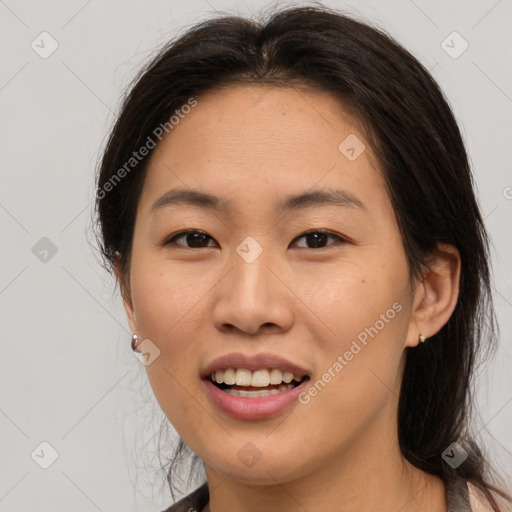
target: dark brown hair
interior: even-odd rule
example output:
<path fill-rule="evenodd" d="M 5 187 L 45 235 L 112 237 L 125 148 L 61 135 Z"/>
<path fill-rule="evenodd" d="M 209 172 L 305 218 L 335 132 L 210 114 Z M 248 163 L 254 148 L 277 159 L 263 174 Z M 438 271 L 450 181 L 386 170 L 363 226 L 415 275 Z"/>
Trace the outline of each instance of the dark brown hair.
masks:
<path fill-rule="evenodd" d="M 420 270 L 440 242 L 454 245 L 461 254 L 461 272 L 459 298 L 452 316 L 443 328 L 427 342 L 407 351 L 406 363 L 399 402 L 398 429 L 400 448 L 405 458 L 423 471 L 439 476 L 447 483 L 461 476 L 475 485 L 485 496 L 496 512 L 500 510 L 496 495 L 505 496 L 470 431 L 473 376 L 478 356 L 489 356 L 495 347 L 497 328 L 492 301 L 488 240 L 473 188 L 473 180 L 461 132 L 447 101 L 438 85 L 421 63 L 383 30 L 319 4 L 313 7 L 295 7 L 277 10 L 260 22 L 236 16 L 226 15 L 199 23 L 164 47 L 141 72 L 126 97 L 103 154 L 97 182 L 97 208 L 101 250 L 106 267 L 111 270 L 115 258 L 119 257 L 125 286 L 129 289 L 129 266 L 135 218 L 149 156 L 130 168 L 125 165 L 134 152 L 155 138 L 155 128 L 163 126 L 184 105 L 210 91 L 234 84 L 268 85 L 278 87 L 309 86 L 337 97 L 345 110 L 359 121 L 381 168 L 401 233 L 412 279 L 421 277 Z M 468 453 L 467 459 L 454 470 L 440 455 L 453 442 L 459 443 Z M 174 464 L 187 448 L 181 439 L 167 474 L 172 493 Z M 120 179 L 114 179 L 123 165 L 126 171 Z"/>

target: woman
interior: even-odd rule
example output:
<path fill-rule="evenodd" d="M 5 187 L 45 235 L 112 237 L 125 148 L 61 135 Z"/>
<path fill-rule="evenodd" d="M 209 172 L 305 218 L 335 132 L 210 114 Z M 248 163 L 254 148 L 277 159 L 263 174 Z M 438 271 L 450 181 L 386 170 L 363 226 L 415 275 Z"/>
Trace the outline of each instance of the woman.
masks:
<path fill-rule="evenodd" d="M 491 300 L 487 237 L 473 190 L 467 155 L 457 123 L 438 85 L 419 62 L 384 32 L 326 7 L 282 9 L 261 24 L 230 15 L 198 24 L 168 46 L 143 70 L 125 100 L 105 150 L 98 177 L 97 207 L 103 257 L 118 279 L 133 336 L 132 346 L 143 358 L 155 397 L 181 438 L 178 452 L 187 447 L 203 463 L 207 482 L 167 511 L 265 510 L 270 511 L 504 511 L 507 497 L 488 473 L 483 455 L 469 432 L 469 391 L 478 354 L 491 348 L 494 317 Z M 169 468 L 171 492 L 174 467 Z"/>

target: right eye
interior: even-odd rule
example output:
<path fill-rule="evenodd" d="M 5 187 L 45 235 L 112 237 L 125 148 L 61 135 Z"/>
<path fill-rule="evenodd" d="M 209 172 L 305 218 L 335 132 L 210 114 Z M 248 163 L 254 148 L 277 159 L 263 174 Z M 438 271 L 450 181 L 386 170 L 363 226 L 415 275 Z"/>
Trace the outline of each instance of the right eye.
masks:
<path fill-rule="evenodd" d="M 192 246 L 185 246 L 185 248 L 195 248 L 208 247 L 203 245 L 207 239 L 214 240 L 204 232 L 197 230 L 187 230 L 181 232 L 174 235 L 163 243 L 164 247 L 173 244 L 184 247 L 182 244 L 177 244 L 176 241 L 182 238 L 185 238 L 187 244 L 189 244 Z"/>

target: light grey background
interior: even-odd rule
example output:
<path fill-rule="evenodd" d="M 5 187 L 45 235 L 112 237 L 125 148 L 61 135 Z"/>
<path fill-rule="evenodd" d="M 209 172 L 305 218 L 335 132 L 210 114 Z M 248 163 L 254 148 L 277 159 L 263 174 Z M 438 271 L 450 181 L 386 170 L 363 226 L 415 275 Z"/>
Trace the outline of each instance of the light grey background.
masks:
<path fill-rule="evenodd" d="M 218 0 L 156 1 L 115 1 L 83 0 L 38 2 L 18 0 L 0 0 L 2 64 L 0 74 L 2 177 L 0 192 L 0 218 L 2 237 L 0 275 L 1 355 L 0 360 L 0 511 L 101 511 L 122 510 L 158 511 L 172 502 L 159 477 L 154 438 L 162 416 L 153 398 L 143 367 L 131 354 L 129 333 L 120 298 L 114 293 L 114 281 L 100 267 L 90 242 L 94 175 L 98 154 L 118 107 L 121 93 L 150 53 L 173 35 L 218 10 L 254 14 L 269 3 Z M 500 352 L 481 376 L 477 401 L 482 431 L 496 463 L 512 476 L 512 297 L 510 221 L 512 217 L 511 129 L 512 113 L 512 0 L 451 1 L 397 0 L 353 2 L 324 2 L 369 20 L 386 29 L 430 69 L 448 97 L 467 140 L 483 213 L 494 244 L 495 300 L 502 333 Z M 452 58 L 441 45 L 444 40 L 457 54 L 465 43 L 451 33 L 456 30 L 470 45 L 458 58 Z M 45 30 L 58 42 L 58 49 L 45 60 L 30 46 L 33 41 L 41 53 L 52 48 Z M 35 463 L 49 461 L 50 449 L 39 444 L 46 440 L 59 454 L 48 470 Z M 56 246 L 57 254 L 45 253 L 47 241 L 39 242 L 45 236 Z"/>

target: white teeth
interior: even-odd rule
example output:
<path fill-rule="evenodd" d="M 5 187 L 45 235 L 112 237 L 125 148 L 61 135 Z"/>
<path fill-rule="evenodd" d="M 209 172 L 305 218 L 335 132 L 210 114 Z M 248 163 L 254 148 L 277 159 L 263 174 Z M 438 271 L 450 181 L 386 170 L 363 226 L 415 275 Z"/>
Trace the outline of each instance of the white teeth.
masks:
<path fill-rule="evenodd" d="M 289 385 L 292 381 L 302 382 L 302 377 L 297 376 L 288 371 L 282 371 L 278 369 L 260 369 L 253 372 L 247 369 L 239 369 L 229 368 L 225 370 L 217 370 L 211 374 L 211 380 L 218 384 L 237 385 L 241 386 L 264 387 L 271 385 L 278 385 L 284 382 Z"/>
<path fill-rule="evenodd" d="M 284 372 L 283 375 L 283 380 L 285 383 L 289 383 L 293 380 L 293 376 L 294 376 L 292 372 Z"/>
<path fill-rule="evenodd" d="M 239 390 L 233 389 L 224 389 L 223 391 L 228 394 L 234 396 L 240 397 L 251 398 L 261 397 L 274 395 L 293 388 L 292 383 L 287 385 L 282 385 L 279 389 L 254 391 Z"/>
<path fill-rule="evenodd" d="M 269 380 L 270 384 L 275 385 L 281 384 L 282 380 L 282 374 L 281 370 L 276 369 L 272 369 L 269 375 Z"/>
<path fill-rule="evenodd" d="M 251 386 L 256 387 L 266 387 L 269 385 L 270 381 L 269 376 L 269 372 L 265 369 L 261 369 L 263 370 L 258 370 L 252 373 Z"/>
<path fill-rule="evenodd" d="M 235 381 L 236 385 L 243 386 L 251 386 L 252 379 L 250 370 L 244 369 L 238 369 L 236 370 Z"/>
<path fill-rule="evenodd" d="M 224 383 L 228 385 L 234 385 L 236 380 L 235 377 L 235 370 L 232 368 L 230 368 L 224 371 Z"/>

